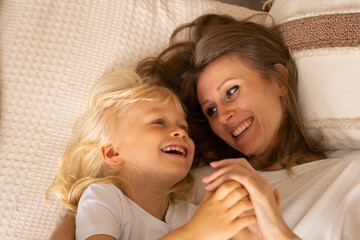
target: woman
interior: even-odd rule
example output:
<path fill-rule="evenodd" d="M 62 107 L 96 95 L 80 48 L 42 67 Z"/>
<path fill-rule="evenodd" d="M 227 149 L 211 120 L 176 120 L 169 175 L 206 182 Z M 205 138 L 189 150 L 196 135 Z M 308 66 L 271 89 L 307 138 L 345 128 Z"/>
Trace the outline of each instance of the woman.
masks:
<path fill-rule="evenodd" d="M 214 190 L 225 181 L 236 180 L 243 184 L 249 193 L 257 218 L 260 233 L 264 239 L 296 238 L 295 234 L 291 232 L 277 209 L 270 185 L 279 188 L 284 197 L 283 214 L 291 228 L 305 239 L 342 239 L 346 236 L 356 237 L 360 214 L 350 210 L 356 207 L 354 199 L 359 196 L 360 181 L 353 177 L 360 173 L 360 166 L 355 157 L 318 161 L 327 158 L 319 143 L 307 137 L 302 126 L 296 100 L 297 86 L 297 74 L 296 67 L 289 51 L 275 31 L 255 23 L 239 21 L 227 16 L 205 15 L 191 23 L 176 30 L 171 39 L 171 46 L 156 58 L 148 59 L 139 64 L 138 71 L 142 76 L 150 76 L 159 82 L 175 90 L 188 108 L 188 119 L 190 126 L 190 133 L 197 147 L 196 158 L 208 163 L 218 159 L 233 158 L 209 164 L 214 168 L 220 169 L 203 179 L 209 190 Z M 184 32 L 188 32 L 188 39 L 180 41 L 176 39 Z M 340 210 L 334 210 L 345 201 L 347 205 Z M 334 184 L 340 177 L 344 177 L 340 184 Z M 246 158 L 239 158 L 243 153 Z M 345 227 L 345 222 L 351 225 Z"/>

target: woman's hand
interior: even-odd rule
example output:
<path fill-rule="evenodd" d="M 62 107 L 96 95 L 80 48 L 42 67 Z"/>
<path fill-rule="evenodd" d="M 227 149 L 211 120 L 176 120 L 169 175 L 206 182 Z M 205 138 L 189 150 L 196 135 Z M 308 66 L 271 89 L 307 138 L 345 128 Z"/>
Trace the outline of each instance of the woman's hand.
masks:
<path fill-rule="evenodd" d="M 218 188 L 228 181 L 236 181 L 241 184 L 248 191 L 250 200 L 253 205 L 257 221 L 258 229 L 262 239 L 299 239 L 286 224 L 281 214 L 278 206 L 281 202 L 280 194 L 277 190 L 273 191 L 268 181 L 261 176 L 247 161 L 246 159 L 241 158 L 237 159 L 227 159 L 210 163 L 213 168 L 219 169 L 203 179 L 204 183 L 208 184 L 207 190 L 212 191 Z"/>
<path fill-rule="evenodd" d="M 225 183 L 214 191 L 208 192 L 197 208 L 193 216 L 185 225 L 160 239 L 199 239 L 212 240 L 229 239 L 247 226 L 256 222 L 256 218 L 254 215 L 238 217 L 244 212 L 253 209 L 253 207 L 248 197 L 248 193 L 237 181 L 231 181 Z"/>

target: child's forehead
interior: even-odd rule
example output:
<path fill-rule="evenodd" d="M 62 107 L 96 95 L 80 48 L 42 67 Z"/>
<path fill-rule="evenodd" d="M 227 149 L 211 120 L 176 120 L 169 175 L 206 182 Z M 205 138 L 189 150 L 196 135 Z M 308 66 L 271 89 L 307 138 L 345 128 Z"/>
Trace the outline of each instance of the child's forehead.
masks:
<path fill-rule="evenodd" d="M 172 109 L 176 110 L 183 115 L 185 115 L 185 113 L 181 106 L 180 107 L 179 103 L 172 99 L 167 99 L 167 101 L 157 100 L 140 100 L 136 102 L 129 107 L 132 109 L 136 109 L 141 110 L 145 113 L 148 112 L 157 112 L 166 111 L 170 109 Z"/>
<path fill-rule="evenodd" d="M 182 109 L 177 107 L 177 103 L 172 99 L 167 99 L 166 101 L 162 100 L 140 100 L 133 104 L 134 107 L 141 107 L 141 106 L 145 108 L 154 108 L 158 109 L 170 107 L 171 105 L 175 105 L 178 110 L 182 112 L 184 111 Z"/>

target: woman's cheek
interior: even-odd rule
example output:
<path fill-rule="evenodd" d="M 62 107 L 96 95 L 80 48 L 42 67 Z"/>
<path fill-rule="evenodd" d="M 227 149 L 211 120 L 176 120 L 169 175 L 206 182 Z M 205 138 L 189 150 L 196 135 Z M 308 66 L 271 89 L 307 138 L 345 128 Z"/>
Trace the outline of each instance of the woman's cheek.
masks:
<path fill-rule="evenodd" d="M 213 132 L 219 137 L 224 140 L 226 139 L 225 136 L 224 128 L 221 125 L 221 124 L 215 121 L 211 121 L 213 122 L 210 122 L 210 126 Z"/>

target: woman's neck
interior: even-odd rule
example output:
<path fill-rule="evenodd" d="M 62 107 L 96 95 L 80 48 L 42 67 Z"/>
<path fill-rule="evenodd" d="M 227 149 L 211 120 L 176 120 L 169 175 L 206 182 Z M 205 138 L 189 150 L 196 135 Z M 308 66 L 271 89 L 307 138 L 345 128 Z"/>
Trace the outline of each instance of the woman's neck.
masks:
<path fill-rule="evenodd" d="M 273 164 L 261 170 L 264 171 L 275 171 L 280 170 L 286 168 L 283 166 L 287 164 L 283 164 L 289 162 L 289 156 L 287 156 L 277 161 Z M 314 161 L 322 159 L 320 158 L 314 154 L 310 153 L 303 156 L 303 163 L 311 162 Z M 301 164 L 295 162 L 290 166 L 293 167 Z"/>
<path fill-rule="evenodd" d="M 275 171 L 284 169 L 283 165 L 279 162 L 281 161 L 278 161 L 276 162 L 270 166 L 266 167 L 263 169 L 261 170 L 264 171 Z"/>

